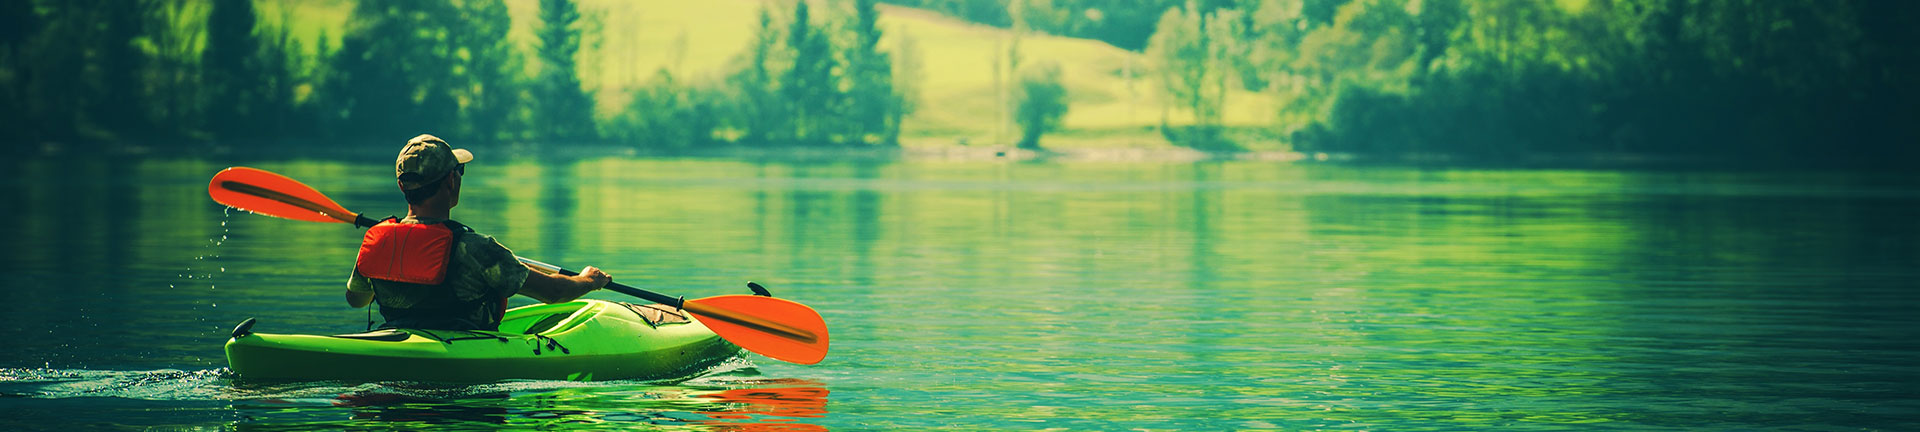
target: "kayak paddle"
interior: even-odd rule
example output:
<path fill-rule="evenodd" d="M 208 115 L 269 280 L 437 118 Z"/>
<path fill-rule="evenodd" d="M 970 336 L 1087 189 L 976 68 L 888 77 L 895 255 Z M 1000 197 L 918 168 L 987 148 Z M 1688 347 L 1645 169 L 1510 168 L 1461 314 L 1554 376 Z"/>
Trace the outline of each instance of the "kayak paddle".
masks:
<path fill-rule="evenodd" d="M 606 289 L 686 310 L 702 318 L 704 323 L 719 336 L 746 350 L 779 360 L 802 364 L 816 364 L 824 358 L 829 348 L 828 331 L 822 317 L 810 307 L 788 300 L 758 295 L 726 295 L 690 300 L 668 296 L 616 283 L 608 282 Z M 301 221 L 354 224 L 359 227 L 370 227 L 380 222 L 346 209 L 308 185 L 273 172 L 247 167 L 232 167 L 217 173 L 208 186 L 209 194 L 216 202 L 253 213 Z M 571 276 L 578 273 L 522 257 L 515 257 L 535 270 Z"/>

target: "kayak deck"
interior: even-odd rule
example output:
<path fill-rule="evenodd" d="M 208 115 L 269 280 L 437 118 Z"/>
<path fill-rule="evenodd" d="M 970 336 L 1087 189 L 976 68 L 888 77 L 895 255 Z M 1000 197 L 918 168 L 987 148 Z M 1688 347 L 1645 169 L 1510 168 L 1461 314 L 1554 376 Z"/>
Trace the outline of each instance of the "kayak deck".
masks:
<path fill-rule="evenodd" d="M 534 305 L 508 310 L 498 331 L 400 329 L 334 336 L 251 333 L 238 330 L 225 346 L 231 370 L 240 378 L 276 380 L 453 381 L 469 382 L 517 379 L 580 380 L 663 379 L 686 376 L 739 354 L 740 349 L 715 335 L 711 330 L 687 314 L 655 305 L 646 306 L 596 300 L 584 300 L 566 303 Z"/>

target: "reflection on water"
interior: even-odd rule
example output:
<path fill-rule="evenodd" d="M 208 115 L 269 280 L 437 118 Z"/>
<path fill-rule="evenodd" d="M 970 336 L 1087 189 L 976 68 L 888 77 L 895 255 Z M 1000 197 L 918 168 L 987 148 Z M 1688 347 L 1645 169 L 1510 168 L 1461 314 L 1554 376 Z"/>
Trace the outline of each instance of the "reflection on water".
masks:
<path fill-rule="evenodd" d="M 827 430 L 821 426 L 794 422 L 801 419 L 822 418 L 827 414 L 827 390 L 814 383 L 801 380 L 764 381 L 759 385 L 810 385 L 798 387 L 764 387 L 731 389 L 698 396 L 726 405 L 726 410 L 700 412 L 717 421 L 706 424 L 724 426 L 723 430 L 782 431 Z"/>
<path fill-rule="evenodd" d="M 9 295 L 0 329 L 16 336 L 0 355 L 0 402 L 19 425 L 88 426 L 80 417 L 109 418 L 133 427 L 345 428 L 388 423 L 404 429 L 664 427 L 726 429 L 1378 429 L 1382 430 L 1747 429 L 1920 429 L 1915 314 L 1920 302 L 1920 181 L 1908 173 L 1433 169 L 1228 162 L 1176 163 L 859 162 L 610 159 L 489 161 L 471 167 L 458 217 L 527 257 L 574 267 L 600 265 L 626 284 L 692 297 L 740 293 L 749 279 L 820 310 L 834 329 L 834 352 L 820 365 L 796 366 L 754 357 L 750 366 L 680 383 L 515 383 L 453 387 L 344 383 L 257 386 L 225 380 L 220 345 L 235 322 L 258 316 L 260 332 L 345 333 L 365 328 L 365 312 L 344 307 L 338 297 L 360 233 L 343 225 L 293 222 L 224 211 L 205 197 L 206 178 L 228 165 L 258 166 L 305 181 L 352 209 L 378 216 L 405 211 L 382 161 L 29 160 L 4 162 L 0 191 L 29 211 L 0 212 L 0 261 Z"/>
<path fill-rule="evenodd" d="M 478 426 L 494 425 L 518 428 L 548 429 L 568 426 L 642 424 L 695 427 L 712 430 L 826 430 L 822 426 L 805 423 L 806 419 L 823 417 L 827 412 L 826 390 L 818 387 L 760 387 L 785 383 L 775 380 L 756 382 L 732 382 L 727 385 L 753 385 L 746 388 L 715 389 L 698 385 L 657 386 L 639 385 L 604 385 L 533 392 L 523 389 L 510 392 L 470 395 L 457 398 L 435 398 L 412 395 L 387 388 L 360 390 L 339 395 L 332 405 L 351 408 L 350 424 L 378 422 L 406 428 L 432 428 L 443 425 Z"/>

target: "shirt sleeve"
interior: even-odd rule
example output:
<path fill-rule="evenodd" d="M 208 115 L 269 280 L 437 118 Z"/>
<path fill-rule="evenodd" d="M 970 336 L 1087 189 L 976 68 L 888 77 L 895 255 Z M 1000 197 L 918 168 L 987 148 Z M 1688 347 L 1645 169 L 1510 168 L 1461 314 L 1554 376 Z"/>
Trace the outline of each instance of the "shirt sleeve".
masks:
<path fill-rule="evenodd" d="M 481 272 L 488 285 L 495 288 L 497 294 L 502 298 L 510 297 L 518 293 L 529 275 L 530 270 L 524 265 L 519 262 L 511 250 L 502 245 L 495 239 L 490 236 L 485 236 L 478 254 L 484 256 L 479 261 L 488 267 Z"/>
<path fill-rule="evenodd" d="M 371 281 L 369 278 L 358 273 L 357 269 L 351 272 L 347 286 L 348 291 L 357 292 L 368 293 L 375 292 Z"/>

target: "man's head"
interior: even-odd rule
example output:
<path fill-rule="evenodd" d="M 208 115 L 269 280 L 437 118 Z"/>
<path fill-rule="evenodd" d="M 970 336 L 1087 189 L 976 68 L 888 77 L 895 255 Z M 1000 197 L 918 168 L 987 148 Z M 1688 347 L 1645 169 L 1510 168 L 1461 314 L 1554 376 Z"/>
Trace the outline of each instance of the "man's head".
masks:
<path fill-rule="evenodd" d="M 449 192 L 449 207 L 456 203 L 460 173 L 464 173 L 464 165 L 473 159 L 472 153 L 464 149 L 454 149 L 440 138 L 427 134 L 422 134 L 409 140 L 401 151 L 396 161 L 396 176 L 399 185 L 410 204 L 423 204 L 444 190 Z"/>

